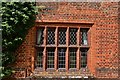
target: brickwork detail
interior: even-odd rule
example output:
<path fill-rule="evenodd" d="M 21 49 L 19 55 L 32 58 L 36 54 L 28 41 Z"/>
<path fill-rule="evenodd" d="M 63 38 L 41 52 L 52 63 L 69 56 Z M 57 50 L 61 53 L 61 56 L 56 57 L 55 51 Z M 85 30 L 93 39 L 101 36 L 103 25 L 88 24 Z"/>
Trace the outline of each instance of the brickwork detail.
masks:
<path fill-rule="evenodd" d="M 88 67 L 92 75 L 93 73 L 94 77 L 107 78 L 117 78 L 120 74 L 118 74 L 119 66 L 119 58 L 120 54 L 118 54 L 120 51 L 120 35 L 119 31 L 120 29 L 118 26 L 120 25 L 118 21 L 118 20 L 120 17 L 118 17 L 118 12 L 120 12 L 118 8 L 120 7 L 118 3 L 119 2 L 102 2 L 104 3 L 98 2 L 70 2 L 72 3 L 66 2 L 62 2 L 58 3 L 54 2 L 48 3 L 43 2 L 39 2 L 38 1 L 37 6 L 45 6 L 45 7 L 42 11 L 42 13 L 38 14 L 36 21 L 37 22 L 36 25 L 40 22 L 68 22 L 85 23 L 92 23 L 94 24 L 90 30 L 91 30 L 91 34 L 90 51 L 88 55 L 90 55 L 90 62 L 89 67 Z M 31 72 L 27 74 L 35 73 L 34 72 L 34 63 L 36 59 L 35 56 L 36 51 L 35 47 L 36 41 L 36 26 L 29 30 L 29 31 L 28 35 L 27 35 L 25 40 L 18 50 L 16 51 L 16 55 L 17 59 L 15 64 L 13 65 L 16 67 L 29 69 L 28 70 Z M 45 74 L 49 75 L 46 71 L 45 73 L 40 72 L 42 76 L 47 75 Z M 119 40 L 119 44 L 118 46 L 118 42 Z M 69 73 L 64 73 L 67 74 Z M 58 74 L 54 75 L 55 76 Z"/>

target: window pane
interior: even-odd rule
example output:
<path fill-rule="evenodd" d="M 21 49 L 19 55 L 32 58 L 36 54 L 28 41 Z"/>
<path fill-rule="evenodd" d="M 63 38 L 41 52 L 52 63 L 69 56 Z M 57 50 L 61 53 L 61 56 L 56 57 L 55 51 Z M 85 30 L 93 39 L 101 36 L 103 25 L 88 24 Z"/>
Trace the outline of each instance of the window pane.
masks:
<path fill-rule="evenodd" d="M 76 68 L 76 55 L 77 49 L 73 48 L 70 48 L 70 54 L 69 52 L 70 56 L 69 60 L 70 62 L 70 68 Z"/>
<path fill-rule="evenodd" d="M 57 66 L 60 68 L 65 68 L 65 59 L 66 49 L 64 48 L 59 48 L 58 53 L 58 61 L 59 65 Z"/>
<path fill-rule="evenodd" d="M 38 29 L 37 34 L 37 44 L 38 44 L 42 45 L 43 43 L 43 38 L 44 40 L 43 33 L 44 29 L 43 28 L 39 28 L 41 29 Z"/>
<path fill-rule="evenodd" d="M 77 29 L 75 28 L 70 28 L 69 35 L 70 33 L 70 45 L 74 45 L 77 44 Z"/>
<path fill-rule="evenodd" d="M 35 66 L 42 68 L 43 66 L 43 48 L 40 48 L 37 53 L 37 65 Z"/>
<path fill-rule="evenodd" d="M 88 45 L 88 34 L 87 36 L 88 29 L 81 29 L 81 44 L 84 45 Z"/>
<path fill-rule="evenodd" d="M 85 68 L 87 65 L 87 51 L 89 50 L 85 49 L 81 49 L 81 68 Z"/>
<path fill-rule="evenodd" d="M 48 29 L 47 33 L 48 31 L 47 36 L 47 44 L 51 45 L 49 44 L 55 44 L 55 28 L 48 28 Z"/>
<path fill-rule="evenodd" d="M 59 37 L 59 44 L 62 45 L 66 44 L 66 30 L 68 29 L 64 28 L 66 29 L 59 29 L 58 33 Z"/>
<path fill-rule="evenodd" d="M 50 48 L 48 49 L 47 50 L 47 68 L 54 68 L 54 55 L 55 49 L 54 48 Z"/>

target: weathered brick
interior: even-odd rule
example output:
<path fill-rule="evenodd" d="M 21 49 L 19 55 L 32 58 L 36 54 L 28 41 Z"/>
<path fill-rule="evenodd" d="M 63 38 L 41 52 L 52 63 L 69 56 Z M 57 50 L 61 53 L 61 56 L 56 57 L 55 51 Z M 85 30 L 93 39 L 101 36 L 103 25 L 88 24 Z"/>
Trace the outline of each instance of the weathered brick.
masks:
<path fill-rule="evenodd" d="M 35 45 L 36 41 L 36 26 L 40 26 L 39 23 L 46 22 L 59 22 L 64 23 L 62 22 L 75 23 L 73 22 L 81 23 L 85 23 L 85 24 L 89 23 L 93 23 L 93 25 L 91 28 L 90 52 L 89 57 L 90 55 L 89 63 L 88 65 L 90 73 L 95 77 L 102 78 L 116 78 L 120 76 L 119 68 L 120 66 L 120 53 L 120 36 L 120 2 L 58 2 L 60 3 L 54 2 L 50 2 L 52 3 L 46 2 L 37 2 L 37 6 L 45 6 L 45 9 L 42 10 L 43 12 L 37 15 L 36 24 L 33 28 L 30 29 L 28 35 L 27 35 L 25 40 L 21 46 L 16 51 L 16 57 L 17 59 L 15 64 L 14 65 L 15 67 L 22 68 L 20 67 L 28 69 L 29 66 L 29 73 L 26 74 L 30 75 L 34 72 L 34 68 L 35 68 L 34 63 L 36 59 L 35 57 L 36 51 Z M 61 78 L 61 73 L 57 72 L 51 72 L 50 74 L 46 72 L 38 73 L 38 75 L 43 76 L 51 75 L 52 76 L 60 76 Z M 63 74 L 66 75 L 74 75 L 69 72 L 68 74 Z M 75 71 L 74 74 L 78 73 L 80 71 Z M 82 75 L 81 71 L 78 75 Z"/>

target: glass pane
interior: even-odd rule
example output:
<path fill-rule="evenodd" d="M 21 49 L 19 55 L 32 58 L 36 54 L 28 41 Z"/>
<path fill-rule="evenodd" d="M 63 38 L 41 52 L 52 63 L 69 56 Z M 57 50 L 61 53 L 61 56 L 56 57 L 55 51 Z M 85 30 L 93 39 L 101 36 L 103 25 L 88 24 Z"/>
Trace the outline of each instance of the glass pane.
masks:
<path fill-rule="evenodd" d="M 43 48 L 40 48 L 37 53 L 37 65 L 35 66 L 42 68 L 43 66 Z"/>
<path fill-rule="evenodd" d="M 84 68 L 87 66 L 87 53 L 88 49 L 81 49 L 81 67 Z"/>
<path fill-rule="evenodd" d="M 62 45 L 66 44 L 66 30 L 68 29 L 64 28 L 66 29 L 62 28 L 64 29 L 59 29 L 58 33 L 59 37 L 59 38 L 58 41 L 59 39 L 59 44 Z"/>
<path fill-rule="evenodd" d="M 88 34 L 87 36 L 88 29 L 81 29 L 81 44 L 84 45 L 88 45 Z"/>
<path fill-rule="evenodd" d="M 73 48 L 70 48 L 70 54 L 69 52 L 70 56 L 69 60 L 70 62 L 70 68 L 76 68 L 76 55 L 77 49 Z"/>
<path fill-rule="evenodd" d="M 50 48 L 48 49 L 47 50 L 47 68 L 54 68 L 54 55 L 55 49 L 54 48 Z"/>
<path fill-rule="evenodd" d="M 60 68 L 65 68 L 65 59 L 66 49 L 64 48 L 59 48 L 58 53 L 58 61 L 59 65 L 57 66 Z"/>
<path fill-rule="evenodd" d="M 43 28 L 39 28 L 41 29 L 38 29 L 37 34 L 37 44 L 38 44 L 42 45 L 43 43 L 43 38 L 44 40 L 43 33 L 44 29 Z"/>
<path fill-rule="evenodd" d="M 51 45 L 49 44 L 55 44 L 55 28 L 48 28 L 48 29 L 47 33 L 48 31 L 47 36 L 47 44 Z"/>
<path fill-rule="evenodd" d="M 77 29 L 75 28 L 70 28 L 69 34 L 70 36 L 70 45 L 73 45 L 77 44 Z"/>

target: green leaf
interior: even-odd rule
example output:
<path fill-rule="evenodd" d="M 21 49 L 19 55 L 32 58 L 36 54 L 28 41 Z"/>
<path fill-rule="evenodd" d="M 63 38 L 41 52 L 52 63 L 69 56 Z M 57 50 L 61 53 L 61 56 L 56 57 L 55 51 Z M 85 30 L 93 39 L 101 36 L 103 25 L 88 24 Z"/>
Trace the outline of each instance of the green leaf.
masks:
<path fill-rule="evenodd" d="M 2 65 L 3 65 L 1 69 L 2 69 L 2 73 L 0 73 L 0 76 L 4 77 L 9 75 L 11 74 L 13 70 L 9 67 L 5 67 L 7 66 L 14 62 L 15 58 L 15 56 L 13 56 L 13 54 L 16 50 L 22 43 L 23 42 L 28 31 L 34 24 L 35 17 L 36 11 L 34 5 L 36 4 L 33 2 L 3 2 L 2 5 L 2 14 L 0 14 L 2 17 L 2 29 L 3 27 L 2 34 L 3 35 L 2 42 L 3 53 L 2 58 Z M 15 0 L 11 0 L 13 1 Z"/>

